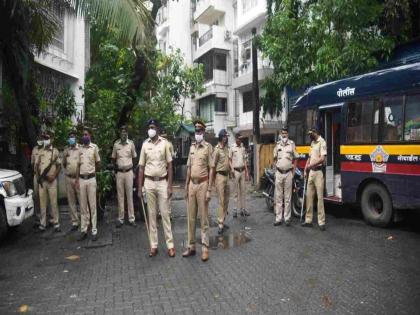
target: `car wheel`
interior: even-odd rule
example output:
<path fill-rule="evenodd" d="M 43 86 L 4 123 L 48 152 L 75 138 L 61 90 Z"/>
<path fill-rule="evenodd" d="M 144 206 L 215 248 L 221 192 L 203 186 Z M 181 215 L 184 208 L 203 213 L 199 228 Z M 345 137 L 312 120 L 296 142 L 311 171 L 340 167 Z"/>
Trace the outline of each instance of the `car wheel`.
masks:
<path fill-rule="evenodd" d="M 1 204 L 0 207 L 0 241 L 2 241 L 5 237 L 8 231 L 8 227 L 6 213 L 5 209 Z"/>
<path fill-rule="evenodd" d="M 361 200 L 361 206 L 362 212 L 366 222 L 375 226 L 381 227 L 385 227 L 390 224 L 392 218 L 393 210 L 391 198 L 388 192 L 385 187 L 376 183 L 372 183 L 367 185 L 364 189 L 362 193 Z"/>

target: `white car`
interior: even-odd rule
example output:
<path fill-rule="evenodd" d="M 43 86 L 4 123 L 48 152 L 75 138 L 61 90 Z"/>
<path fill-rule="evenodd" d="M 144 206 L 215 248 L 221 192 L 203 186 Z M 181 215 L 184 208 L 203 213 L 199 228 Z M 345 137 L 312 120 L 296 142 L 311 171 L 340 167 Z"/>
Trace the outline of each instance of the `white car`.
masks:
<path fill-rule="evenodd" d="M 0 169 L 0 240 L 4 238 L 9 227 L 18 226 L 25 220 L 31 217 L 34 212 L 33 191 L 30 189 L 26 190 L 25 180 L 21 173 L 14 170 Z"/>

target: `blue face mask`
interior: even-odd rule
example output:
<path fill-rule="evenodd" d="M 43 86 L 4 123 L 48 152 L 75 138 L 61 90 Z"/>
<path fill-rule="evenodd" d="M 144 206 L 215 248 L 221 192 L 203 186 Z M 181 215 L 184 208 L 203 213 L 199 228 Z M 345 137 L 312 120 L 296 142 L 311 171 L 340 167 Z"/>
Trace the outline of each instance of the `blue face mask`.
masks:
<path fill-rule="evenodd" d="M 68 139 L 68 144 L 71 145 L 75 145 L 76 143 L 76 139 L 73 137 L 72 137 Z"/>

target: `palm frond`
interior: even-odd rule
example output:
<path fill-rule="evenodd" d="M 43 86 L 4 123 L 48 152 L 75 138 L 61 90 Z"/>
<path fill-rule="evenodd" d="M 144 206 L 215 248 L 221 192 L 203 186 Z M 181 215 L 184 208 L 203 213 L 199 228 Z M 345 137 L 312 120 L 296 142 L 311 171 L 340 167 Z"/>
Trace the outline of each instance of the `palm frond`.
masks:
<path fill-rule="evenodd" d="M 150 13 L 145 4 L 146 0 L 61 0 L 70 4 L 75 10 L 77 14 L 91 17 L 106 24 L 110 28 L 118 30 L 117 33 L 121 40 L 129 45 L 133 42 L 137 45 L 143 44 L 150 31 L 153 24 Z"/>

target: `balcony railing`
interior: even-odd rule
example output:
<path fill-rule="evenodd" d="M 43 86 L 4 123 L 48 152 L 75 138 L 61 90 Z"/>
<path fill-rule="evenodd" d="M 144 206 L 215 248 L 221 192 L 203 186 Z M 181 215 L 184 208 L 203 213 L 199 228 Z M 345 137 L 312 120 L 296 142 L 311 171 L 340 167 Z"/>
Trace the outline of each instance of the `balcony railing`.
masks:
<path fill-rule="evenodd" d="M 211 29 L 208 31 L 199 38 L 199 46 L 201 46 L 207 42 L 211 39 L 213 38 L 213 28 L 209 28 Z"/>

